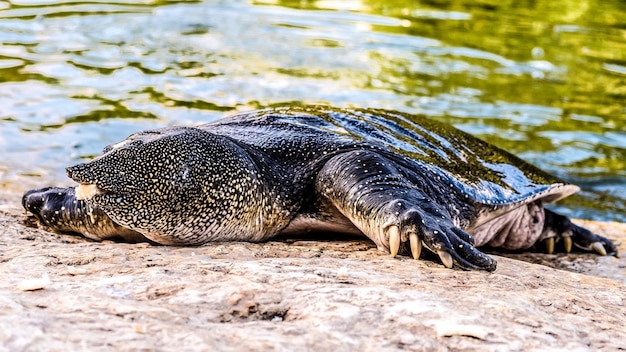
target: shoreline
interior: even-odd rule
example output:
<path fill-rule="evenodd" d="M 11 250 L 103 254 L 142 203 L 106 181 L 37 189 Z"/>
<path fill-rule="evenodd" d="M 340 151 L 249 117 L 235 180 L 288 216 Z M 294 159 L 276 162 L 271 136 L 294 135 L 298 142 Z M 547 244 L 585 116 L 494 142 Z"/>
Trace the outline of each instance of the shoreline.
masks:
<path fill-rule="evenodd" d="M 594 232 L 610 239 L 616 244 L 621 258 L 614 260 L 609 257 L 604 257 L 582 253 L 557 253 L 549 255 L 541 252 L 526 252 L 522 253 L 508 252 L 501 252 L 497 250 L 486 250 L 490 254 L 498 255 L 531 263 L 540 264 L 552 268 L 601 277 L 614 279 L 626 284 L 626 223 L 580 219 L 572 219 L 573 222 Z M 18 232 L 22 232 L 31 237 L 37 235 L 41 237 L 47 234 L 53 238 L 66 242 L 83 242 L 99 243 L 79 236 L 49 232 L 39 226 L 33 217 L 25 224 L 26 214 L 19 203 L 23 191 L 14 184 L 12 188 L 0 186 L 0 223 L 5 224 L 6 228 Z M 291 239 L 277 239 L 268 243 L 278 242 Z M 365 239 L 359 242 L 366 244 L 371 241 Z M 109 241 L 103 241 L 109 243 L 116 243 Z M 297 241 L 297 236 L 293 240 Z M 53 239 L 45 239 L 49 241 Z"/>
<path fill-rule="evenodd" d="M 498 269 L 492 273 L 446 269 L 436 262 L 390 257 L 376 250 L 368 240 L 318 241 L 307 239 L 280 240 L 257 244 L 241 242 L 212 244 L 199 247 L 175 247 L 90 241 L 81 237 L 53 233 L 22 225 L 24 214 L 19 203 L 21 192 L 0 188 L 0 275 L 5 278 L 0 284 L 0 345 L 9 350 L 125 350 L 156 349 L 165 351 L 240 350 L 456 350 L 460 349 L 481 351 L 575 349 L 616 350 L 626 348 L 626 332 L 622 327 L 626 314 L 626 224 L 575 220 L 580 224 L 615 241 L 623 257 L 619 258 L 584 254 L 492 254 L 498 261 Z M 27 284 L 39 283 L 41 289 L 25 290 Z"/>

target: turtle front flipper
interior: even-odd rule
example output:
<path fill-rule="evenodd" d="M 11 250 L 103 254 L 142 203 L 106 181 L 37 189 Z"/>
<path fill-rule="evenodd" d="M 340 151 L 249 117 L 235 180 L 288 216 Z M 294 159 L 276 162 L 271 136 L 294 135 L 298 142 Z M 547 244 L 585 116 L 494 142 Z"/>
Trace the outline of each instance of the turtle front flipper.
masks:
<path fill-rule="evenodd" d="M 93 206 L 84 200 L 77 200 L 74 188 L 46 187 L 25 192 L 22 199 L 22 204 L 25 209 L 35 215 L 42 224 L 55 231 L 78 233 L 88 238 L 96 240 L 119 239 L 132 243 L 148 241 L 144 236 L 137 232 L 123 227 L 115 223 L 100 209 Z"/>
<path fill-rule="evenodd" d="M 411 254 L 416 260 L 420 255 L 422 243 L 432 252 L 438 254 L 443 264 L 447 267 L 457 266 L 464 269 L 478 269 L 492 271 L 496 269 L 496 261 L 473 247 L 473 237 L 454 225 L 452 218 L 444 207 L 432 201 L 425 193 L 404 177 L 392 161 L 373 151 L 351 151 L 334 157 L 325 164 L 317 177 L 316 186 L 317 192 L 334 206 L 381 249 L 388 251 L 394 256 L 398 254 Z"/>
<path fill-rule="evenodd" d="M 583 227 L 573 224 L 568 217 L 553 212 L 544 208 L 545 219 L 542 234 L 538 241 L 544 242 L 545 250 L 549 255 L 555 251 L 555 244 L 563 243 L 562 248 L 566 253 L 571 252 L 574 247 L 588 252 L 595 252 L 601 255 L 612 255 L 617 256 L 618 252 L 616 246 L 608 239 L 602 236 L 595 234 Z"/>

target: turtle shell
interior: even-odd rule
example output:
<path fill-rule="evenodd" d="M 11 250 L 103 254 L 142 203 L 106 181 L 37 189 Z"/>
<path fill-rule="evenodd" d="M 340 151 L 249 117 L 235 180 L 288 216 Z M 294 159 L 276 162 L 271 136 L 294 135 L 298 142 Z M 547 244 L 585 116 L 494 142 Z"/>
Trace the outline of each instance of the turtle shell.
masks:
<path fill-rule="evenodd" d="M 449 125 L 421 116 L 380 109 L 339 109 L 328 107 L 291 107 L 267 110 L 272 117 L 286 123 L 315 128 L 356 141 L 389 149 L 404 156 L 408 163 L 418 163 L 422 169 L 427 170 L 435 176 L 431 181 L 444 183 L 449 187 L 453 187 L 475 204 L 477 215 L 473 225 L 477 226 L 511 210 L 539 199 L 544 203 L 551 203 L 577 192 L 580 188 L 568 183 L 522 160 L 514 155 Z M 255 112 L 256 117 L 268 118 L 261 112 Z M 249 121 L 250 117 L 244 114 L 241 118 Z"/>

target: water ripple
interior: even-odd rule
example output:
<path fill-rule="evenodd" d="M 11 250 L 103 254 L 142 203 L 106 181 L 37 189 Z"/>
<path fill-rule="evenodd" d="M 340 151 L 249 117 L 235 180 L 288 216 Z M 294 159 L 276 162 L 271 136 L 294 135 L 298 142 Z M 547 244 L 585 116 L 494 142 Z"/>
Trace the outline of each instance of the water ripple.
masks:
<path fill-rule="evenodd" d="M 118 141 L 136 130 L 175 124 L 191 125 L 212 120 L 226 112 L 286 104 L 322 103 L 340 106 L 382 107 L 427 115 L 482 137 L 586 188 L 583 196 L 570 201 L 579 216 L 626 220 L 626 215 L 614 210 L 626 205 L 625 178 L 626 142 L 623 76 L 626 72 L 626 45 L 618 21 L 624 10 L 588 5 L 586 14 L 564 7 L 556 11 L 541 1 L 533 7 L 501 5 L 494 10 L 463 1 L 445 7 L 400 0 L 395 7 L 360 1 L 251 3 L 243 1 L 88 1 L 20 0 L 0 3 L 0 149 L 0 182 L 32 178 L 64 180 L 63 167 L 97 154 L 102 146 Z M 610 24 L 597 22 L 599 12 L 612 15 Z"/>

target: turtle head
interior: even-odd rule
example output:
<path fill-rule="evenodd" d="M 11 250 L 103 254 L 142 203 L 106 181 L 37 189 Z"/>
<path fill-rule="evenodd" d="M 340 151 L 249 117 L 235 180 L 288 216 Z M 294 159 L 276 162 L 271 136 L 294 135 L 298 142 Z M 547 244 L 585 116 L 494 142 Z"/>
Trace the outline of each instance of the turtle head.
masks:
<path fill-rule="evenodd" d="M 183 167 L 180 161 L 185 157 L 179 153 L 183 148 L 180 136 L 187 132 L 185 128 L 168 128 L 141 132 L 131 135 L 124 141 L 105 147 L 101 155 L 88 162 L 69 167 L 65 170 L 69 177 L 78 183 L 77 194 L 77 199 L 88 199 L 96 203 L 100 203 L 115 196 L 118 203 L 127 195 L 139 192 L 154 192 L 163 188 L 164 177 L 174 183 L 180 178 L 176 171 Z M 158 189 L 154 187 L 154 182 L 160 182 Z"/>
<path fill-rule="evenodd" d="M 161 234 L 175 232 L 173 225 L 183 223 L 196 213 L 211 212 L 205 208 L 208 204 L 223 203 L 229 199 L 219 199 L 215 189 L 236 182 L 232 175 L 245 171 L 241 153 L 229 139 L 194 128 L 177 127 L 142 132 L 132 135 L 123 141 L 106 147 L 101 155 L 88 162 L 66 168 L 67 175 L 79 184 L 75 197 L 82 199 L 103 210 L 112 220 L 121 225 L 146 234 L 154 233 Z"/>

